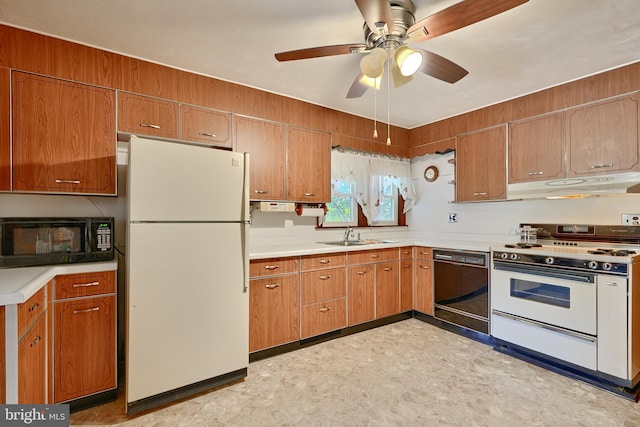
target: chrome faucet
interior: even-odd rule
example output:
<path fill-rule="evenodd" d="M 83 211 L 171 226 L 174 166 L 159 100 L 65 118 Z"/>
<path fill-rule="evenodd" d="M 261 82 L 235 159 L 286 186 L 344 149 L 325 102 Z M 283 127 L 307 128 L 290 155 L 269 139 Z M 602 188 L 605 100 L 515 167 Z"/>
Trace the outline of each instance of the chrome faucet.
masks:
<path fill-rule="evenodd" d="M 353 230 L 352 226 L 348 226 L 346 230 L 344 235 L 344 239 L 342 239 L 346 242 L 348 242 L 350 237 L 353 233 Z"/>

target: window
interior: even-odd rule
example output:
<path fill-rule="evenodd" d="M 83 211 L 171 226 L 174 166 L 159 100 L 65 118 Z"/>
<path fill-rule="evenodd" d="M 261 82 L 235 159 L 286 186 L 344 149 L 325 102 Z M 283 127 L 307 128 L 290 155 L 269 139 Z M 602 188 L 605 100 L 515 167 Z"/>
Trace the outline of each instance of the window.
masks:
<path fill-rule="evenodd" d="M 327 205 L 328 210 L 323 227 L 363 226 L 381 226 L 404 225 L 404 213 L 414 205 L 415 198 L 410 179 L 410 163 L 405 160 L 395 160 L 373 155 L 339 152 L 333 151 L 332 156 L 332 201 Z"/>

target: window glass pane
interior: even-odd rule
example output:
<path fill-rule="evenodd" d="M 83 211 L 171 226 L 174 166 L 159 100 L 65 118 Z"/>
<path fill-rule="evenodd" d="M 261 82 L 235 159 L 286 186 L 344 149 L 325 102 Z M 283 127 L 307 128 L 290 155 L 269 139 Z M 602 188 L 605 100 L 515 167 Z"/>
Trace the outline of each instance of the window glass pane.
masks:
<path fill-rule="evenodd" d="M 357 207 L 353 193 L 354 186 L 351 182 L 342 180 L 332 180 L 332 198 L 331 202 L 327 204 L 328 211 L 325 217 L 324 227 L 338 227 L 352 225 L 357 225 Z"/>

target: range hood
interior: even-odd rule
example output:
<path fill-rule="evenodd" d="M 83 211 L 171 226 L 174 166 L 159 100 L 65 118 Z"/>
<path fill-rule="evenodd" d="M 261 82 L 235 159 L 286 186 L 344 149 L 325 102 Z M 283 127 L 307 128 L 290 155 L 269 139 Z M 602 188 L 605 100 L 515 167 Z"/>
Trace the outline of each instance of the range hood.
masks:
<path fill-rule="evenodd" d="M 556 198 L 576 198 L 610 194 L 640 193 L 640 172 L 630 172 L 626 173 L 594 176 L 590 177 L 572 178 L 511 184 L 507 185 L 507 196 L 508 200 L 525 199 Z"/>

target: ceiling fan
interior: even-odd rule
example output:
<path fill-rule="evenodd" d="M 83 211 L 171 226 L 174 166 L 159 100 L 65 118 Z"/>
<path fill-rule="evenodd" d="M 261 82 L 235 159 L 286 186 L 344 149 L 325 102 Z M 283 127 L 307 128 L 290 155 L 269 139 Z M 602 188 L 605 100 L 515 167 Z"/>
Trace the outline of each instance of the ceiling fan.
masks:
<path fill-rule="evenodd" d="M 414 14 L 415 6 L 411 0 L 354 0 L 366 22 L 363 26 L 365 43 L 334 45 L 309 48 L 276 53 L 275 57 L 279 62 L 355 53 L 368 54 L 362 58 L 360 66 L 361 71 L 354 81 L 346 98 L 356 98 L 362 96 L 370 86 L 378 88 L 386 64 L 393 77 L 395 88 L 408 83 L 418 71 L 449 83 L 456 83 L 469 72 L 448 59 L 427 50 L 407 46 L 407 44 L 424 41 L 456 30 L 499 14 L 527 2 L 529 0 L 464 0 L 416 22 Z"/>

